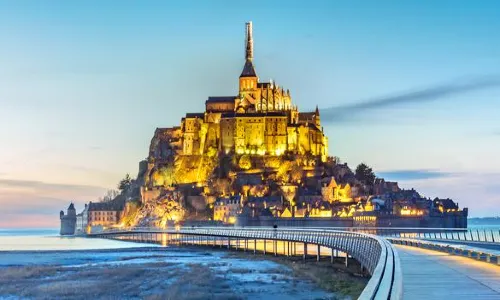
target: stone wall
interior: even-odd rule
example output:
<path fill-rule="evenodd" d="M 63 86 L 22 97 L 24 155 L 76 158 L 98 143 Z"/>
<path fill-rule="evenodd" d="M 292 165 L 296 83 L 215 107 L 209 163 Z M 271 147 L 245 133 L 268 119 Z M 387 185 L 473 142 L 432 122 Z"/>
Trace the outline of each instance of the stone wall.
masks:
<path fill-rule="evenodd" d="M 250 227 L 255 226 L 271 227 L 275 225 L 279 227 L 391 227 L 396 228 L 400 227 L 413 228 L 467 228 L 467 213 L 460 213 L 430 216 L 402 217 L 390 215 L 373 216 L 373 222 L 362 222 L 356 221 L 352 218 L 320 218 L 288 218 L 266 217 L 257 217 L 253 218 L 240 215 L 237 219 L 236 226 L 246 226 Z"/>
<path fill-rule="evenodd" d="M 353 220 L 350 218 L 288 218 L 266 217 L 247 218 L 243 217 L 238 217 L 236 226 L 256 226 L 271 227 L 275 225 L 279 227 L 353 227 Z"/>
<path fill-rule="evenodd" d="M 61 223 L 60 230 L 60 235 L 73 235 L 75 234 L 76 224 L 76 215 L 62 215 L 60 219 Z"/>

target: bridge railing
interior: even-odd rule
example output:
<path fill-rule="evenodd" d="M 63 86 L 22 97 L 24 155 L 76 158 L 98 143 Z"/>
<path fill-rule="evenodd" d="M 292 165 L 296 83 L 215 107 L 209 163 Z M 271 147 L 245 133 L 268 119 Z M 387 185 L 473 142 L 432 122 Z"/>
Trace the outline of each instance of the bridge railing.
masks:
<path fill-rule="evenodd" d="M 369 230 L 365 229 L 359 231 L 366 232 L 373 232 L 378 235 L 387 237 L 410 238 L 424 239 L 443 240 L 470 241 L 475 242 L 500 243 L 500 231 L 497 229 L 455 229 L 431 228 L 378 228 Z"/>
<path fill-rule="evenodd" d="M 466 241 L 492 243 L 500 243 L 500 230 L 497 228 L 410 228 L 404 227 L 400 228 L 394 227 L 332 227 L 331 230 L 354 232 L 361 232 L 385 237 L 404 238 L 429 239 L 438 240 L 447 240 Z M 315 230 L 312 227 L 311 230 Z M 320 230 L 324 229 L 316 228 Z"/>
<path fill-rule="evenodd" d="M 355 232 L 328 230 L 288 228 L 287 229 L 255 228 L 194 227 L 190 228 L 183 227 L 175 229 L 145 228 L 111 229 L 90 235 L 92 236 L 105 237 L 111 235 L 150 233 L 160 233 L 191 236 L 206 236 L 260 240 L 274 240 L 314 244 L 338 250 L 347 253 L 359 262 L 370 273 L 371 278 L 359 299 L 402 299 L 402 280 L 401 269 L 397 253 L 393 246 L 386 240 L 376 236 L 360 232 Z"/>

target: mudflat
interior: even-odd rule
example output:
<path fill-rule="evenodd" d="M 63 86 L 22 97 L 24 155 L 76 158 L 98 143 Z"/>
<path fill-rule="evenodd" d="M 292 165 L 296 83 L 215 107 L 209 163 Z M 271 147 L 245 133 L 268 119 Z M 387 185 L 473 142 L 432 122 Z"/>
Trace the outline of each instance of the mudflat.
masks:
<path fill-rule="evenodd" d="M 348 274 L 335 275 L 335 271 L 331 266 L 306 264 L 301 267 L 295 267 L 302 265 L 289 260 L 247 255 L 241 256 L 221 251 L 204 251 L 197 248 L 173 248 L 125 249 L 109 251 L 56 251 L 34 252 L 0 252 L 0 298 L 65 299 L 94 299 L 98 298 L 115 299 L 119 298 L 140 299 L 324 299 L 352 299 L 363 286 L 367 278 L 355 278 Z M 351 289 L 334 288 L 318 278 L 328 277 L 330 283 L 336 282 L 342 286 L 355 287 Z"/>

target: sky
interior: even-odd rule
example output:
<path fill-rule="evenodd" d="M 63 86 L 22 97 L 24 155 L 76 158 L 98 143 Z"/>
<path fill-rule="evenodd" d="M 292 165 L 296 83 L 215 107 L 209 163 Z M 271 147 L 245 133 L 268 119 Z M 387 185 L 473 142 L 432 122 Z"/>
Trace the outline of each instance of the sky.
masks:
<path fill-rule="evenodd" d="M 270 79 L 290 90 L 293 102 L 303 111 L 312 110 L 318 105 L 329 144 L 329 152 L 354 167 L 362 161 L 370 165 L 379 176 L 398 181 L 403 188 L 415 188 L 425 197 L 453 198 L 474 217 L 500 215 L 500 38 L 500 1 L 250 1 L 26 1 L 1 0 L 0 9 L 0 227 L 58 227 L 58 212 L 74 202 L 78 211 L 116 185 L 126 173 L 137 174 L 139 161 L 145 158 L 155 128 L 178 125 L 185 112 L 202 112 L 207 96 L 236 95 L 238 78 L 244 63 L 244 34 L 246 21 L 253 21 L 255 68 L 262 82 Z"/>

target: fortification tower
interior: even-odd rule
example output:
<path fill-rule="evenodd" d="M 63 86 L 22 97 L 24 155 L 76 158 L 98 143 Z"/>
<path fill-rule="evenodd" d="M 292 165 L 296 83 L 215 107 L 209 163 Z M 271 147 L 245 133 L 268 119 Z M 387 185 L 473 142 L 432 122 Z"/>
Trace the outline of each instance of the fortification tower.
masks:
<path fill-rule="evenodd" d="M 67 211 L 67 216 L 66 214 L 65 216 L 63 211 L 60 212 L 60 218 L 61 224 L 60 231 L 60 235 L 74 235 L 76 227 L 76 211 L 73 203 L 71 203 L 68 208 Z"/>

